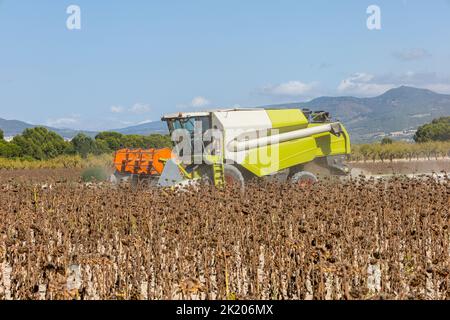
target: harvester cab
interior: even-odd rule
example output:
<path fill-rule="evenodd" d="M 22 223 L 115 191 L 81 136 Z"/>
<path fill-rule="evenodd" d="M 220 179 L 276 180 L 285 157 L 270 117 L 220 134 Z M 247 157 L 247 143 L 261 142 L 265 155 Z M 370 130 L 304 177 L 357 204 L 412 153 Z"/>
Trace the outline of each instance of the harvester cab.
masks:
<path fill-rule="evenodd" d="M 351 151 L 349 136 L 344 126 L 338 121 L 333 122 L 329 112 L 294 109 L 229 109 L 200 112 L 190 112 L 167 115 L 162 118 L 167 124 L 174 146 L 170 153 L 168 148 L 157 159 L 153 154 L 159 154 L 159 150 L 153 150 L 152 161 L 142 161 L 148 151 L 139 150 L 134 154 L 129 150 L 125 152 L 119 169 L 116 153 L 116 168 L 119 174 L 132 172 L 132 177 L 152 178 L 160 186 L 169 186 L 188 183 L 199 180 L 219 186 L 230 184 L 243 187 L 246 181 L 253 178 L 262 178 L 288 180 L 302 185 L 317 182 L 317 174 L 334 175 L 343 175 L 349 172 L 344 160 Z"/>
<path fill-rule="evenodd" d="M 203 139 L 203 137 L 207 131 L 211 129 L 211 114 L 208 112 L 201 112 L 197 113 L 180 113 L 177 115 L 167 116 L 162 119 L 167 122 L 168 129 L 177 150 L 173 150 L 179 155 L 179 160 L 188 165 L 192 163 L 197 163 L 202 162 L 203 149 L 204 151 L 209 143 Z M 188 140 L 183 144 L 176 144 L 185 139 Z M 184 154 L 189 150 L 189 155 Z M 185 148 L 178 148 L 181 146 Z"/>

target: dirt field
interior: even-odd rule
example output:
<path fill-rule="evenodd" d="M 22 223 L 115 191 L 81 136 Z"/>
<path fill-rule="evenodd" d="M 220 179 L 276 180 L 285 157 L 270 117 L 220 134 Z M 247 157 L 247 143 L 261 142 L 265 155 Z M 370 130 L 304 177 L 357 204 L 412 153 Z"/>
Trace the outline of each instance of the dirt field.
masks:
<path fill-rule="evenodd" d="M 57 183 L 76 182 L 80 181 L 81 177 L 82 169 L 30 169 L 10 170 L 0 169 L 0 184 L 9 182 L 20 183 Z"/>
<path fill-rule="evenodd" d="M 364 173 L 372 175 L 378 175 L 395 174 L 399 175 L 414 174 L 430 174 L 434 172 L 437 173 L 444 171 L 445 172 L 450 173 L 450 157 L 445 159 L 437 159 L 428 160 L 424 159 L 420 160 L 394 160 L 393 162 L 387 161 L 383 162 L 379 161 L 375 162 L 369 161 L 365 162 L 353 162 L 349 164 L 351 168 L 359 169 Z"/>
<path fill-rule="evenodd" d="M 386 181 L 353 180 L 339 183 L 324 181 L 305 190 L 286 184 L 260 184 L 248 186 L 244 194 L 232 189 L 220 190 L 205 188 L 188 191 L 172 191 L 156 189 L 133 190 L 126 186 L 92 185 L 58 180 L 62 172 L 38 172 L 1 173 L 0 185 L 0 299 L 288 299 L 357 299 L 390 298 L 450 299 L 450 186 L 448 178 L 442 181 L 393 178 Z M 25 175 L 31 179 L 44 179 L 55 183 L 37 185 L 24 180 Z"/>
<path fill-rule="evenodd" d="M 387 175 L 394 174 L 398 175 L 419 174 L 430 174 L 434 172 L 438 173 L 444 171 L 450 174 L 450 158 L 445 159 L 419 160 L 394 160 L 394 162 L 386 161 L 384 163 L 379 161 L 375 162 L 369 161 L 365 162 L 353 162 L 349 163 L 350 168 L 356 169 L 355 177 L 360 174 L 375 175 Z M 80 176 L 84 169 L 30 169 L 10 170 L 0 169 L 0 183 L 14 182 L 33 183 L 53 183 L 80 182 Z"/>

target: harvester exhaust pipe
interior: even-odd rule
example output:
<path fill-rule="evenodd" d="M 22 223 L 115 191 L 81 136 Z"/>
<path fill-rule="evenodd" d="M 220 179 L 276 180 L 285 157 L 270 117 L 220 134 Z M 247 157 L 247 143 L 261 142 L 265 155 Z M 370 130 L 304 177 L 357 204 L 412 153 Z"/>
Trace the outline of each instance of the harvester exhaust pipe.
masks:
<path fill-rule="evenodd" d="M 339 122 L 327 124 L 294 131 L 275 135 L 262 137 L 248 140 L 233 140 L 227 145 L 227 149 L 231 152 L 238 152 L 253 149 L 259 147 L 263 147 L 288 141 L 309 137 L 313 135 L 318 134 L 330 132 L 338 137 L 341 134 L 342 130 L 341 124 Z"/>

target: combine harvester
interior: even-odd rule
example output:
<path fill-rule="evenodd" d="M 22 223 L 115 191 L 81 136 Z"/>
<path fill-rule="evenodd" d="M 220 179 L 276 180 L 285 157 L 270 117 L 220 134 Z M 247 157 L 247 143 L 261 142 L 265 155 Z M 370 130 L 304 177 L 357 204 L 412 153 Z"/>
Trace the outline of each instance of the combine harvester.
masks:
<path fill-rule="evenodd" d="M 221 134 L 219 152 L 211 147 L 211 142 L 200 140 L 201 148 L 188 156 L 177 157 L 171 149 L 162 149 L 136 150 L 124 149 L 116 152 L 114 163 L 116 171 L 112 177 L 114 183 L 123 179 L 130 179 L 133 185 L 144 182 L 153 185 L 164 187 L 187 184 L 193 181 L 201 181 L 220 186 L 231 184 L 242 187 L 252 178 L 264 178 L 303 184 L 309 184 L 317 181 L 316 173 L 331 175 L 347 175 L 349 170 L 344 163 L 346 156 L 351 153 L 350 139 L 346 130 L 340 122 L 333 122 L 327 112 L 316 112 L 298 109 L 234 109 L 197 112 L 179 113 L 165 116 L 161 119 L 167 123 L 169 131 L 172 135 L 178 129 L 184 129 L 189 135 L 190 145 L 198 144 L 198 130 L 195 125 L 201 124 L 200 136 L 212 128 Z M 207 152 L 208 148 L 215 151 Z"/>

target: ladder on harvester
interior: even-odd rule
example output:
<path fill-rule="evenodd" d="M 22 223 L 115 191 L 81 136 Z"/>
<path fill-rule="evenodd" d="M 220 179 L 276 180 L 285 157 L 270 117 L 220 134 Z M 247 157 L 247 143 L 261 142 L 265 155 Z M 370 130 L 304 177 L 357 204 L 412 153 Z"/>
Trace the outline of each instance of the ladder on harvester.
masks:
<path fill-rule="evenodd" d="M 225 180 L 225 169 L 223 157 L 219 155 L 205 155 L 205 159 L 208 164 L 211 165 L 212 169 L 212 176 L 214 184 L 217 187 L 221 187 L 225 186 L 226 181 Z"/>
<path fill-rule="evenodd" d="M 225 178 L 224 165 L 222 161 L 214 161 L 213 166 L 213 173 L 214 185 L 217 187 L 223 187 L 225 184 Z"/>
<path fill-rule="evenodd" d="M 206 158 L 208 163 L 211 164 L 212 170 L 212 176 L 214 184 L 217 187 L 223 187 L 225 184 L 225 172 L 223 159 L 221 156 L 213 155 L 207 155 Z"/>

